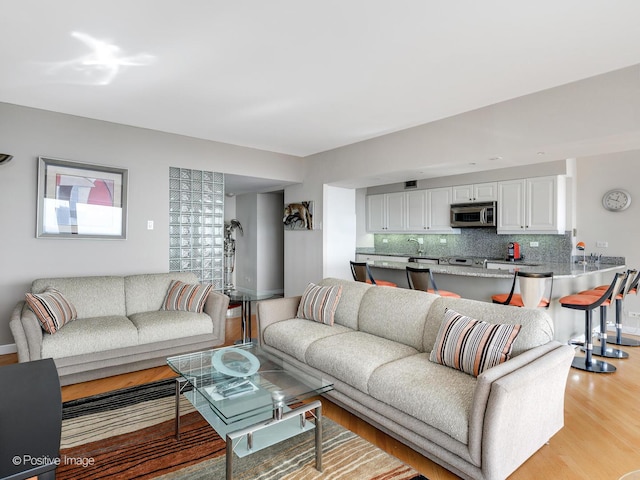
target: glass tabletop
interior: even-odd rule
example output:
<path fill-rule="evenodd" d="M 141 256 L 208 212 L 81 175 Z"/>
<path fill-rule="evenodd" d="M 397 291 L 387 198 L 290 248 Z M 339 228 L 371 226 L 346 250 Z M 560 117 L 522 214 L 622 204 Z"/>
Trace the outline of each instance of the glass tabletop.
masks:
<path fill-rule="evenodd" d="M 171 357 L 167 359 L 168 365 L 191 385 L 210 406 L 212 411 L 227 425 L 258 415 L 274 411 L 274 401 L 281 401 L 287 406 L 333 389 L 333 384 L 321 378 L 304 373 L 277 356 L 264 352 L 259 346 L 252 344 L 244 344 Z"/>
<path fill-rule="evenodd" d="M 232 290 L 228 290 L 223 293 L 228 296 L 232 302 L 247 301 L 256 301 L 269 299 L 275 296 L 273 293 L 265 293 L 254 291 L 246 291 Z"/>

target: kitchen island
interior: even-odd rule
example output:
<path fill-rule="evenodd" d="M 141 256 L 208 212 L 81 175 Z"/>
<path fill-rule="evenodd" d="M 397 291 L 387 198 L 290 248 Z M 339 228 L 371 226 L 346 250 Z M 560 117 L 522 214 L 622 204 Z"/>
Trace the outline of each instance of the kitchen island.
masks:
<path fill-rule="evenodd" d="M 538 263 L 534 265 L 520 262 L 492 261 L 486 264 L 498 268 L 483 268 L 445 264 L 408 262 L 408 257 L 397 256 L 397 260 L 378 260 L 368 261 L 374 277 L 394 282 L 400 287 L 408 288 L 405 270 L 407 265 L 417 268 L 430 268 L 434 275 L 438 288 L 455 292 L 466 298 L 491 302 L 491 296 L 497 293 L 506 293 L 510 291 L 515 268 L 529 272 L 554 272 L 553 294 L 548 312 L 554 320 L 555 338 L 563 343 L 584 333 L 584 312 L 562 308 L 557 300 L 564 296 L 611 282 L 615 273 L 626 271 L 626 265 L 599 264 L 595 263 L 584 265 L 573 263 Z M 595 325 L 598 321 L 596 313 Z"/>

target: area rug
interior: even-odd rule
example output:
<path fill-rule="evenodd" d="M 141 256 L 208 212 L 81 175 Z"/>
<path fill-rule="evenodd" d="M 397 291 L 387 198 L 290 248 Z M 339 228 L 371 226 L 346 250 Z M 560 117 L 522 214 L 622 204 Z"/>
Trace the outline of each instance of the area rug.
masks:
<path fill-rule="evenodd" d="M 225 443 L 185 398 L 181 395 L 181 440 L 177 441 L 174 435 L 174 382 L 169 380 L 121 390 L 65 403 L 63 407 L 63 423 L 61 453 L 61 460 L 56 479 L 151 479 L 174 480 L 221 479 L 225 477 Z M 370 443 L 325 417 L 323 421 L 323 473 L 315 469 L 314 433 L 310 431 L 281 443 L 242 458 L 234 457 L 233 478 L 243 480 L 315 479 L 320 478 L 343 480 L 363 479 L 426 480 L 418 472 Z"/>

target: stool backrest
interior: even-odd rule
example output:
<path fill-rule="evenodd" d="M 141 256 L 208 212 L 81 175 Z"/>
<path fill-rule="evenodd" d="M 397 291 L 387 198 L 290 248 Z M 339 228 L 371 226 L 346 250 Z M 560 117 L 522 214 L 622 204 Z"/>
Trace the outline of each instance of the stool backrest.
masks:
<path fill-rule="evenodd" d="M 609 305 L 613 304 L 616 297 L 624 291 L 627 280 L 629 277 L 629 271 L 622 273 L 616 273 L 610 285 L 601 297 L 600 297 L 590 305 L 586 308 L 590 309 L 595 308 L 601 305 L 607 300 L 611 301 Z"/>
<path fill-rule="evenodd" d="M 638 289 L 638 285 L 640 282 L 640 271 L 633 269 L 627 271 L 628 275 L 626 285 L 622 294 L 624 299 L 627 294 L 632 293 L 637 295 Z"/>
<path fill-rule="evenodd" d="M 352 274 L 355 281 L 362 282 L 366 283 L 368 279 L 371 284 L 375 285 L 376 283 L 371 273 L 368 263 L 364 262 L 358 262 L 350 261 L 350 265 Z"/>
<path fill-rule="evenodd" d="M 553 272 L 536 273 L 515 270 L 511 290 L 504 304 L 509 305 L 516 290 L 516 284 L 519 288 L 524 307 L 531 308 L 537 308 L 541 306 L 544 308 L 549 308 L 553 292 Z"/>
<path fill-rule="evenodd" d="M 538 273 L 524 272 L 516 271 L 523 305 L 528 308 L 538 308 L 544 298 L 544 308 L 548 308 L 551 301 L 553 290 L 553 272 Z"/>
<path fill-rule="evenodd" d="M 436 294 L 439 294 L 433 275 L 430 268 L 419 268 L 408 266 L 406 266 L 406 273 L 408 284 L 410 289 L 421 290 L 425 292 L 432 288 Z"/>

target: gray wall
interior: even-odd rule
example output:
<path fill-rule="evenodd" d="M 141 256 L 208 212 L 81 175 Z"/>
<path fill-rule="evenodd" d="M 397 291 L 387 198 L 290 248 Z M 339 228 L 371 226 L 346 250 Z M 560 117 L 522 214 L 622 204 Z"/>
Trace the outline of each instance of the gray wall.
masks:
<path fill-rule="evenodd" d="M 282 223 L 284 200 L 284 192 L 273 192 L 275 193 L 245 194 L 236 196 L 236 217 L 243 226 L 243 236 L 236 230 L 236 288 L 254 290 L 265 293 L 284 293 L 284 228 Z"/>
<path fill-rule="evenodd" d="M 14 344 L 8 325 L 13 306 L 25 296 L 33 279 L 58 276 L 146 273 L 168 271 L 168 181 L 169 167 L 174 166 L 298 182 L 303 180 L 304 161 L 300 158 L 99 121 L 0 103 L 0 152 L 14 154 L 12 162 L 0 167 L 0 221 L 2 236 L 0 286 L 0 354 L 12 350 L 3 346 Z M 129 168 L 128 240 L 64 240 L 36 238 L 36 184 L 38 155 L 91 163 Z M 155 228 L 151 231 L 146 229 L 147 220 L 154 220 Z"/>

